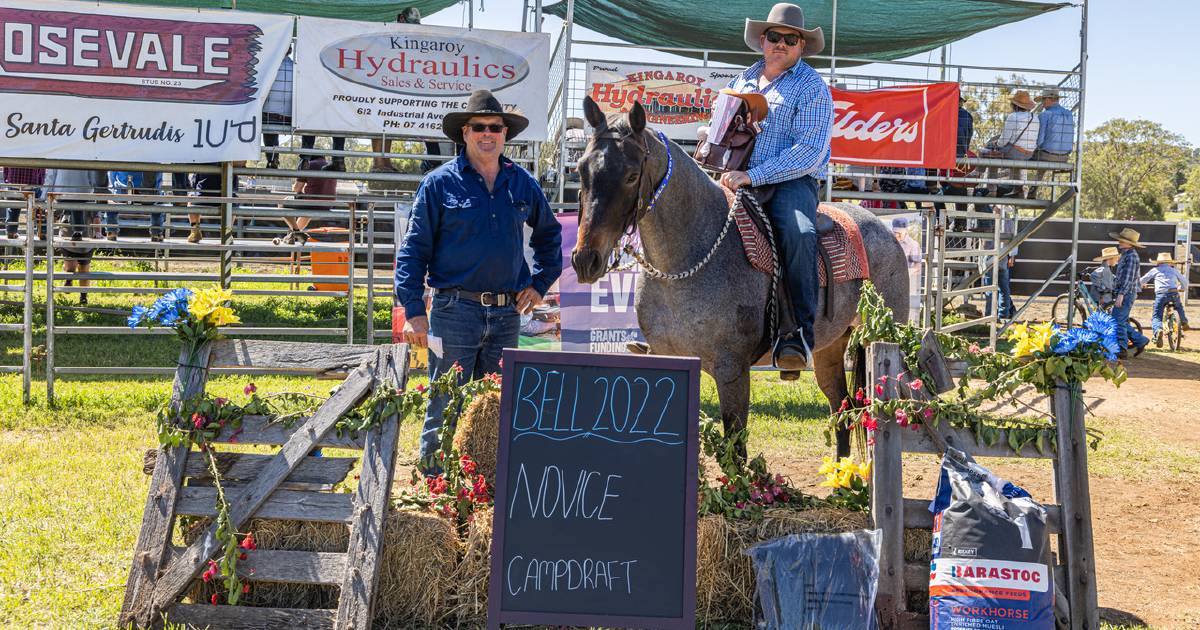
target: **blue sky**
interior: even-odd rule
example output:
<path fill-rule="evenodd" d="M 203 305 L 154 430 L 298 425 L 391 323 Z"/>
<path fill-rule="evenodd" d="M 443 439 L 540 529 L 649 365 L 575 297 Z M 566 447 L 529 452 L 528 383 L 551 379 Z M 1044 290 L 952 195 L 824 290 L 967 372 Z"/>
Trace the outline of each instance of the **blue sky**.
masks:
<path fill-rule="evenodd" d="M 1200 146 L 1200 115 L 1195 114 L 1200 100 L 1200 2 L 1195 0 L 1092 0 L 1089 4 L 1089 61 L 1085 124 L 1089 130 L 1111 118 L 1143 118 L 1159 122 L 1169 130 L 1183 135 L 1193 146 Z M 981 33 L 950 46 L 951 63 L 1025 68 L 1070 69 L 1079 61 L 1081 8 L 1071 7 Z M 483 11 L 476 0 L 475 27 L 519 31 L 521 0 L 482 0 Z M 425 23 L 452 26 L 466 26 L 467 14 L 464 3 L 427 17 Z M 591 47 L 574 55 L 624 58 L 615 49 Z M 684 63 L 696 63 L 667 55 L 641 53 L 638 60 Z M 543 30 L 557 35 L 562 22 L 547 16 Z M 597 34 L 577 30 L 576 38 L 605 39 Z M 938 61 L 937 51 L 914 58 L 923 61 Z M 978 81 L 991 77 L 971 76 Z"/>

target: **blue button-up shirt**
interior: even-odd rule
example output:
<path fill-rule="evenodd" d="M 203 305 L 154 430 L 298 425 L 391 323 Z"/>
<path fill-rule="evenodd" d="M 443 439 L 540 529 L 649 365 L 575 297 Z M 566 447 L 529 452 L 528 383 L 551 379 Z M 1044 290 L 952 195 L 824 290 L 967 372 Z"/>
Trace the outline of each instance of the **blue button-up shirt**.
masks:
<path fill-rule="evenodd" d="M 1114 295 L 1126 295 L 1128 299 L 1133 299 L 1140 288 L 1140 259 L 1134 248 L 1123 249 L 1114 273 Z"/>
<path fill-rule="evenodd" d="M 427 174 L 417 192 L 406 235 L 396 257 L 395 293 L 408 318 L 426 315 L 423 294 L 427 275 L 429 286 L 441 289 L 457 288 L 477 292 L 516 292 L 531 286 L 543 296 L 558 277 L 562 270 L 561 228 L 536 180 L 526 171 L 503 156 L 491 193 L 487 189 L 483 178 L 469 163 L 464 154 Z M 530 242 L 534 264 L 532 275 L 524 257 L 524 225 L 532 227 Z"/>
<path fill-rule="evenodd" d="M 1167 263 L 1160 263 L 1140 278 L 1140 284 L 1146 284 L 1153 281 L 1156 296 L 1160 295 L 1173 291 L 1180 291 L 1185 285 L 1186 281 L 1183 275 L 1174 267 Z"/>
<path fill-rule="evenodd" d="M 1044 151 L 1060 154 L 1066 154 L 1072 151 L 1074 139 L 1074 120 L 1071 112 L 1059 104 L 1055 104 L 1041 112 L 1039 116 L 1039 130 L 1037 142 L 1037 148 Z"/>
<path fill-rule="evenodd" d="M 819 179 L 826 176 L 830 153 L 831 132 L 834 112 L 830 90 L 818 73 L 802 60 L 781 74 L 761 91 L 757 84 L 766 64 L 761 59 L 729 82 L 728 87 L 741 93 L 758 92 L 765 96 L 769 106 L 769 115 L 761 124 L 761 130 L 750 158 L 747 171 L 753 186 L 783 182 L 811 175 Z"/>

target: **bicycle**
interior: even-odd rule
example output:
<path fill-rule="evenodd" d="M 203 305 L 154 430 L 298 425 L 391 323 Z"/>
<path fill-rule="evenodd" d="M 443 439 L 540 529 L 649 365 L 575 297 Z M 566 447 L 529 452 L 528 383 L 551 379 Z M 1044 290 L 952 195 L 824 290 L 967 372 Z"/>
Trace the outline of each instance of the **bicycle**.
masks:
<path fill-rule="evenodd" d="M 1161 328 L 1158 335 L 1156 335 L 1154 340 L 1156 347 L 1161 348 L 1165 337 L 1170 351 L 1177 351 L 1181 348 L 1182 336 L 1182 324 L 1179 314 L 1176 310 L 1173 301 L 1167 301 L 1164 306 L 1164 310 L 1162 316 Z"/>
<path fill-rule="evenodd" d="M 1051 318 L 1056 325 L 1062 326 L 1079 327 L 1090 315 L 1098 310 L 1111 313 L 1112 305 L 1102 306 L 1098 304 L 1087 287 L 1087 273 L 1080 273 L 1068 292 L 1057 296 L 1052 307 Z M 1074 314 L 1070 322 L 1067 322 L 1067 314 L 1069 301 L 1073 292 L 1083 298 L 1075 300 Z M 1131 317 L 1127 321 L 1140 335 L 1143 330 L 1142 325 L 1135 318 Z M 1133 342 L 1129 340 L 1129 347 L 1133 347 Z"/>

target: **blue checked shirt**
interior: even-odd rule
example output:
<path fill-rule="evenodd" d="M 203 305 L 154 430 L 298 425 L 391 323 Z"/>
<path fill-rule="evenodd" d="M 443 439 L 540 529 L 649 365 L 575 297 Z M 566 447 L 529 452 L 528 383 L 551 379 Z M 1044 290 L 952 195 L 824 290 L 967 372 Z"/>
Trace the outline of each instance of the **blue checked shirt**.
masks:
<path fill-rule="evenodd" d="M 1074 121 L 1072 113 L 1060 105 L 1056 104 L 1046 109 L 1039 115 L 1039 132 L 1037 142 L 1037 149 L 1058 154 L 1067 154 L 1072 151 L 1074 138 Z"/>
<path fill-rule="evenodd" d="M 1128 299 L 1133 299 L 1140 287 L 1140 259 L 1134 247 L 1122 251 L 1115 270 L 1114 296 L 1126 295 Z"/>
<path fill-rule="evenodd" d="M 830 90 L 817 72 L 801 60 L 774 80 L 763 90 L 758 89 L 758 80 L 765 65 L 761 59 L 729 82 L 728 87 L 742 93 L 757 92 L 765 96 L 769 106 L 769 115 L 761 124 L 761 129 L 748 165 L 748 173 L 753 187 L 793 180 L 809 175 L 820 179 L 826 177 L 830 153 L 831 132 L 834 112 Z"/>

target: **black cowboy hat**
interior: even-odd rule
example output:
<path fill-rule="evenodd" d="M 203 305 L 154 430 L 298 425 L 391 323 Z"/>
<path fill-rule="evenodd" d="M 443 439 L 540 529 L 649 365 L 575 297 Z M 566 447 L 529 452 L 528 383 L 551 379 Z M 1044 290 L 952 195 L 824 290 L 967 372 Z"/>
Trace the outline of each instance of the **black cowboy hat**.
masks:
<path fill-rule="evenodd" d="M 464 110 L 447 114 L 443 118 L 442 125 L 443 133 L 457 144 L 465 144 L 463 137 L 462 127 L 473 117 L 494 115 L 501 116 L 507 128 L 506 141 L 511 141 L 527 127 L 529 123 L 527 118 L 518 113 L 505 111 L 500 103 L 489 90 L 476 90 L 471 95 Z"/>

